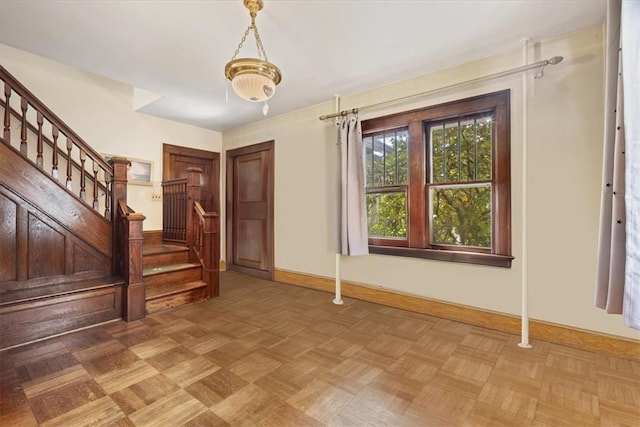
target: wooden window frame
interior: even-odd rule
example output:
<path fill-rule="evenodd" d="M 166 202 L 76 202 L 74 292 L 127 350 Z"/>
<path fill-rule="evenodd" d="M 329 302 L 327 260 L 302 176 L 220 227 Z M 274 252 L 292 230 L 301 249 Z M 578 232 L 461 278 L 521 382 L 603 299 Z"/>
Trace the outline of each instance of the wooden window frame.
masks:
<path fill-rule="evenodd" d="M 511 267 L 511 207 L 510 184 L 510 90 L 504 90 L 488 94 L 367 120 L 362 122 L 363 137 L 388 129 L 407 127 L 409 132 L 408 177 L 407 207 L 408 211 L 408 226 L 406 243 L 399 247 L 397 239 L 369 238 L 369 253 L 411 257 L 503 267 Z M 495 136 L 492 148 L 492 246 L 490 250 L 442 245 L 430 246 L 428 213 L 429 193 L 429 144 L 428 137 L 425 133 L 425 123 L 445 120 L 456 117 L 476 114 L 485 111 L 492 111 L 495 116 L 494 125 Z"/>

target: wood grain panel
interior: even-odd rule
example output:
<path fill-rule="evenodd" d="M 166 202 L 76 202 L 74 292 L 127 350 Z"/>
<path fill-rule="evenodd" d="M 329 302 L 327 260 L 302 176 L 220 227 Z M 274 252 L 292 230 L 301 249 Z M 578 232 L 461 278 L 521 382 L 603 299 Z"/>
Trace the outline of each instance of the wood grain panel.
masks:
<path fill-rule="evenodd" d="M 17 280 L 17 212 L 18 207 L 16 203 L 0 193 L 0 283 L 9 280 Z"/>
<path fill-rule="evenodd" d="M 63 235 L 41 220 L 32 213 L 29 213 L 27 238 L 28 244 L 28 278 L 31 279 L 65 274 L 65 239 Z"/>
<path fill-rule="evenodd" d="M 45 213 L 28 203 L 5 187 L 0 184 L 0 193 L 1 197 L 17 205 L 17 211 L 12 229 L 16 236 L 16 244 L 12 256 L 2 257 L 4 263 L 6 259 L 13 260 L 16 277 L 2 281 L 2 292 L 50 285 L 64 282 L 110 276 L 111 256 L 106 257 L 98 250 L 85 242 L 65 228 Z M 102 237 L 110 240 L 110 235 Z"/>
<path fill-rule="evenodd" d="M 520 334 L 520 318 L 507 314 L 420 297 L 354 283 L 342 280 L 342 294 L 350 297 L 425 314 L 515 334 Z M 536 320 L 530 320 L 530 336 L 542 340 L 614 356 L 640 361 L 640 341 L 633 340 Z M 327 292 L 334 292 L 335 286 L 334 279 L 295 272 L 279 269 L 275 269 L 274 280 L 280 282 L 315 289 Z"/>
<path fill-rule="evenodd" d="M 237 222 L 237 227 L 236 231 L 238 240 L 243 243 L 237 245 L 237 251 L 235 260 L 237 264 L 251 268 L 262 269 L 263 267 L 262 263 L 263 259 L 261 250 L 263 246 L 262 231 L 262 221 L 258 219 L 239 219 Z"/>
<path fill-rule="evenodd" d="M 115 286 L 104 289 L 90 290 L 74 294 L 60 296 L 27 303 L 5 306 L 0 308 L 0 333 L 3 348 L 95 324 L 115 319 L 120 318 L 122 313 L 122 286 Z"/>
<path fill-rule="evenodd" d="M 103 260 L 101 260 L 99 254 L 84 246 L 84 248 L 77 243 L 73 241 L 72 246 L 73 253 L 72 274 L 91 271 L 100 271 L 104 272 L 104 267 Z"/>
<path fill-rule="evenodd" d="M 112 253 L 111 224 L 68 191 L 62 184 L 53 180 L 11 148 L 5 144 L 0 144 L 0 156 L 3 160 L 0 164 L 0 187 L 5 187 L 11 192 L 18 195 L 35 207 L 44 207 L 51 218 L 82 240 L 87 242 L 102 254 L 110 258 Z"/>

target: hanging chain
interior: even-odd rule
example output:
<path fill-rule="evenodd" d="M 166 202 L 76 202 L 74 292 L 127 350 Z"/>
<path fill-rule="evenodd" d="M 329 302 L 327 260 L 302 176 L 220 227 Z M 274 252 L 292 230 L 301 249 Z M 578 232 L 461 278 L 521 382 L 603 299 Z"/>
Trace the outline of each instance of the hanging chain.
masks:
<path fill-rule="evenodd" d="M 266 62 L 268 62 L 268 59 L 262 43 L 262 41 L 256 25 L 255 24 L 255 16 L 252 16 L 252 22 L 250 26 L 245 31 L 240 43 L 235 51 L 231 61 L 235 60 L 244 44 L 248 35 L 250 31 L 254 31 L 254 36 L 256 40 L 256 45 L 259 57 Z"/>
<path fill-rule="evenodd" d="M 268 59 L 266 53 L 264 49 L 260 35 L 258 31 L 257 26 L 253 25 L 254 29 L 254 33 L 256 40 L 256 46 L 261 59 L 262 59 L 266 62 L 268 62 Z"/>

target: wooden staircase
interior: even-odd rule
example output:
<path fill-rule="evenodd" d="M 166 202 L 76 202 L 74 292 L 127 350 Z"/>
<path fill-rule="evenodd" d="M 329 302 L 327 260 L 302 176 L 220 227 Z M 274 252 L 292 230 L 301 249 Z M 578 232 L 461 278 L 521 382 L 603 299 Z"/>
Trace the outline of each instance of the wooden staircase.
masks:
<path fill-rule="evenodd" d="M 143 275 L 146 292 L 145 306 L 147 314 L 184 304 L 198 301 L 207 298 L 207 282 L 202 280 L 202 266 L 198 263 L 189 263 L 189 248 L 185 246 L 162 244 L 145 244 L 143 251 Z"/>
<path fill-rule="evenodd" d="M 142 225 L 145 217 L 127 206 L 127 158 L 114 157 L 108 162 L 4 68 L 0 65 L 0 81 L 4 87 L 4 97 L 0 99 L 3 129 L 0 141 L 0 350 L 112 320 L 123 319 L 129 321 L 143 318 L 145 314 L 218 295 L 219 225 L 217 213 L 203 212 L 200 202 L 200 170 L 190 170 L 187 178 L 180 180 L 175 196 L 181 203 L 163 207 L 164 216 L 180 234 L 181 243 L 166 244 L 163 240 L 145 243 Z"/>

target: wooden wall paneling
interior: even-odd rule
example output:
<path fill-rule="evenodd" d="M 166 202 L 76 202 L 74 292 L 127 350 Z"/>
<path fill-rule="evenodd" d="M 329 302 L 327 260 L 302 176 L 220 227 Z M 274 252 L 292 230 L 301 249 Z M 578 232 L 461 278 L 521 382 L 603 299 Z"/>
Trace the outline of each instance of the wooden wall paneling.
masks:
<path fill-rule="evenodd" d="M 71 261 L 72 267 L 69 274 L 72 274 L 94 271 L 105 271 L 103 262 L 97 252 L 88 247 L 84 247 L 76 242 L 71 242 L 70 246 L 72 249 L 72 254 Z"/>
<path fill-rule="evenodd" d="M 17 264 L 17 272 L 18 274 L 17 281 L 25 281 L 28 277 L 28 262 L 27 264 L 28 256 L 28 215 L 29 211 L 20 203 L 18 207 L 17 230 L 17 256 L 16 260 Z M 0 186 L 0 192 L 4 191 L 3 190 L 2 186 Z"/>
<path fill-rule="evenodd" d="M 28 221 L 28 231 L 27 235 L 28 247 L 28 279 L 31 279 L 65 274 L 65 239 L 63 235 L 41 220 L 30 211 Z"/>
<path fill-rule="evenodd" d="M 54 181 L 13 149 L 5 144 L 0 144 L 0 156 L 3 160 L 0 164 L 0 183 L 33 206 L 41 207 L 46 210 L 48 216 L 75 235 L 95 248 L 104 255 L 110 258 L 112 253 L 112 240 L 104 236 L 111 236 L 111 225 L 109 221 L 94 211 L 83 202 L 70 193 L 61 183 Z"/>
<path fill-rule="evenodd" d="M 10 280 L 17 280 L 17 220 L 18 206 L 16 203 L 0 193 L 0 283 Z"/>
<path fill-rule="evenodd" d="M 13 230 L 15 235 L 15 250 L 12 256 L 2 257 L 3 259 L 12 260 L 16 273 L 15 277 L 0 282 L 3 291 L 37 287 L 75 280 L 110 276 L 111 257 L 105 255 L 62 226 L 49 216 L 25 201 L 5 187 L 0 184 L 0 197 L 16 205 Z M 7 201 L 2 204 L 7 206 Z"/>
<path fill-rule="evenodd" d="M 7 306 L 0 307 L 0 316 L 3 320 L 0 324 L 1 348 L 6 348 L 18 344 L 35 340 L 91 325 L 92 325 L 122 317 L 122 285 L 118 286 L 108 286 L 102 289 L 97 289 L 38 300 L 25 305 Z"/>

